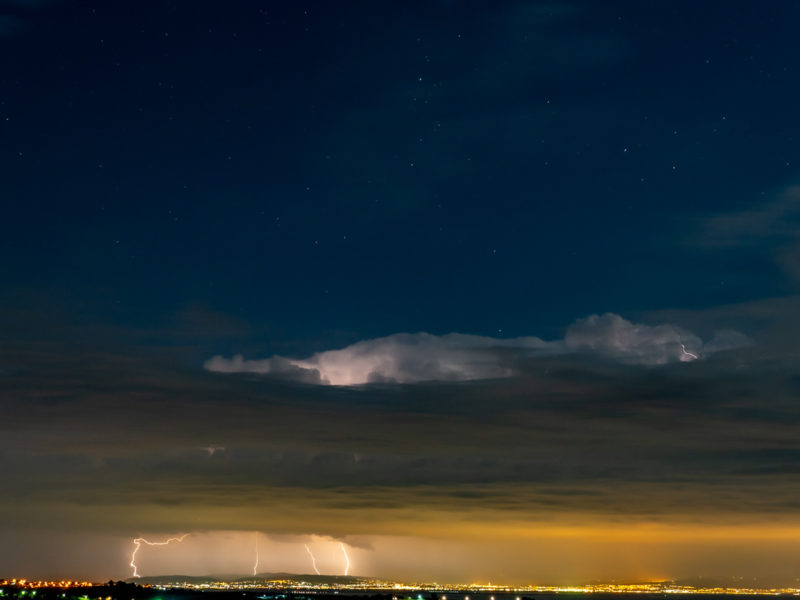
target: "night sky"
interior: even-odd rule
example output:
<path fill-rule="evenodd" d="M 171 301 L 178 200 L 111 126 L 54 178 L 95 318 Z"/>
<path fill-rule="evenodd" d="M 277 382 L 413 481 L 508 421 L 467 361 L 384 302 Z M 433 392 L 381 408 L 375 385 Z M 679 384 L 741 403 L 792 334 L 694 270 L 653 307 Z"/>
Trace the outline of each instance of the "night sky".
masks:
<path fill-rule="evenodd" d="M 250 573 L 259 547 L 259 571 L 312 572 L 307 544 L 323 573 L 343 573 L 343 543 L 356 575 L 463 582 L 555 583 L 676 578 L 794 584 L 800 557 L 800 206 L 800 2 L 686 1 L 116 1 L 0 0 L 0 560 L 0 576 L 127 578 L 134 537 L 157 541 L 188 533 L 183 543 L 139 550 L 138 567 L 142 575 Z"/>

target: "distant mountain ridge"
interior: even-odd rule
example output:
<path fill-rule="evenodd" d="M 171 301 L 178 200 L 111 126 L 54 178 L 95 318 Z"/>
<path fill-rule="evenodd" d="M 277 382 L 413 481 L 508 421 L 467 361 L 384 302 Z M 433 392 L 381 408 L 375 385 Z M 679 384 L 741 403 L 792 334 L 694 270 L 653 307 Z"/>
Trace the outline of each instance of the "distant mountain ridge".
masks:
<path fill-rule="evenodd" d="M 370 579 L 356 576 L 334 575 L 302 574 L 282 572 L 267 572 L 249 576 L 235 575 L 226 576 L 222 575 L 208 576 L 172 575 L 144 576 L 136 578 L 130 578 L 126 581 L 143 585 L 167 585 L 177 583 L 188 583 L 196 585 L 220 583 L 225 582 L 231 583 L 244 582 L 256 584 L 266 584 L 277 581 L 305 582 L 315 584 L 333 584 L 344 585 L 362 583 Z"/>

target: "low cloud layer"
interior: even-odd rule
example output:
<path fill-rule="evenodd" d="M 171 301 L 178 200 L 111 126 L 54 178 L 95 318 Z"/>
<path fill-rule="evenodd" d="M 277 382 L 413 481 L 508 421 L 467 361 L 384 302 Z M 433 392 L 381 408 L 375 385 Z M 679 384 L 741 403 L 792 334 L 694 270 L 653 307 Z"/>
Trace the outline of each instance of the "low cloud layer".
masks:
<path fill-rule="evenodd" d="M 463 385 L 444 382 L 402 386 L 306 386 L 274 377 L 225 377 L 198 369 L 176 368 L 184 349 L 161 346 L 119 351 L 105 344 L 78 346 L 71 342 L 21 343 L 0 331 L 1 462 L 10 484 L 0 492 L 0 564 L 23 575 L 83 575 L 104 580 L 129 577 L 132 538 L 164 539 L 189 532 L 183 545 L 142 549 L 139 566 L 146 576 L 192 566 L 195 574 L 217 571 L 252 573 L 256 531 L 260 531 L 260 570 L 312 570 L 305 543 L 315 552 L 321 572 L 342 573 L 341 548 L 315 540 L 335 539 L 345 543 L 356 574 L 398 577 L 427 575 L 431 580 L 504 573 L 507 578 L 590 577 L 585 565 L 620 564 L 634 555 L 635 567 L 621 567 L 620 578 L 639 578 L 638 565 L 647 559 L 670 575 L 714 572 L 712 561 L 753 566 L 753 574 L 776 582 L 796 570 L 797 550 L 789 547 L 800 529 L 797 507 L 800 448 L 796 343 L 798 300 L 650 317 L 649 323 L 681 323 L 705 339 L 673 326 L 642 326 L 608 314 L 575 322 L 560 340 L 497 340 L 464 336 L 391 336 L 399 352 L 416 343 L 432 357 L 455 356 L 458 368 L 484 373 L 508 369 L 516 375 Z M 708 342 L 706 332 L 728 327 L 743 327 L 758 341 L 757 349 L 709 355 L 743 341 L 739 333 L 721 333 Z M 392 347 L 386 341 L 373 340 L 338 351 L 346 357 Z M 446 568 L 434 557 L 448 555 L 451 548 L 476 548 Z M 430 573 L 416 560 L 423 547 L 430 547 Z M 679 362 L 686 351 L 697 354 L 691 365 Z M 444 361 L 425 372 L 442 377 Z M 34 314 L 30 330 L 47 320 Z M 422 367 L 412 362 L 405 372 L 420 373 Z M 15 313 L 17 327 L 28 323 Z M 755 547 L 762 562 L 751 561 Z"/>
<path fill-rule="evenodd" d="M 463 381 L 502 378 L 515 375 L 514 364 L 522 357 L 585 354 L 625 364 L 651 366 L 694 361 L 715 352 L 743 346 L 749 343 L 747 337 L 735 331 L 720 332 L 706 344 L 694 334 L 674 325 L 665 324 L 654 326 L 633 323 L 616 314 L 608 313 L 578 320 L 570 326 L 563 340 L 546 341 L 533 336 L 504 339 L 455 333 L 438 336 L 422 332 L 413 334 L 403 333 L 358 342 L 342 349 L 319 352 L 305 359 L 293 359 L 277 356 L 260 360 L 246 360 L 241 354 L 230 358 L 215 355 L 203 365 L 209 372 L 273 374 L 308 383 L 345 386 L 384 382 L 399 383 L 413 383 L 427 381 Z"/>

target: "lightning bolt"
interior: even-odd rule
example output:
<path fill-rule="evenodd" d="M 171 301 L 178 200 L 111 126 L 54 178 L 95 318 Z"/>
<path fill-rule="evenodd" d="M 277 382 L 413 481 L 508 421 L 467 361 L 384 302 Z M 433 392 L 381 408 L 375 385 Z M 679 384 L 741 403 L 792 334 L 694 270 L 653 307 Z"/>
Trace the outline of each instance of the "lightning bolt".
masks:
<path fill-rule="evenodd" d="M 345 571 L 344 569 L 344 574 L 346 577 L 349 573 L 350 565 L 350 560 L 346 551 L 345 547 L 343 543 L 340 543 L 340 547 L 344 555 L 346 562 Z"/>
<path fill-rule="evenodd" d="M 681 343 L 682 354 L 680 358 L 681 361 L 684 362 L 698 359 L 699 357 L 698 355 L 687 351 L 685 345 Z"/>
<path fill-rule="evenodd" d="M 258 532 L 255 532 L 255 563 L 253 567 L 253 575 L 256 576 L 259 563 L 259 559 L 258 538 Z"/>
<path fill-rule="evenodd" d="M 305 548 L 311 558 L 312 562 L 312 566 L 317 575 L 321 574 L 316 565 L 316 561 L 314 556 L 309 547 L 306 543 Z"/>
<path fill-rule="evenodd" d="M 133 539 L 134 549 L 131 555 L 131 560 L 130 565 L 133 569 L 133 577 L 137 578 L 141 577 L 138 573 L 136 562 L 136 556 L 143 543 L 150 546 L 164 546 L 169 544 L 172 542 L 182 542 L 185 537 L 187 537 L 188 533 L 178 537 L 170 538 L 162 542 L 151 542 L 143 538 L 137 538 Z"/>

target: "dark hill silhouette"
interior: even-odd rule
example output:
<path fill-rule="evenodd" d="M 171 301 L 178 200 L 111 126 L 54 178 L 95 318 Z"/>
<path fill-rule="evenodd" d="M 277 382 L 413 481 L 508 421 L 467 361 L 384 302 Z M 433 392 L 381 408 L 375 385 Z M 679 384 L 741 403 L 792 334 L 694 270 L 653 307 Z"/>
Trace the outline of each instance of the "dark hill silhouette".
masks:
<path fill-rule="evenodd" d="M 252 583 L 258 585 L 263 585 L 273 581 L 280 581 L 305 582 L 313 584 L 335 584 L 342 585 L 355 584 L 368 580 L 358 576 L 303 574 L 280 572 L 266 572 L 248 576 L 237 575 L 223 576 L 218 575 L 212 576 L 167 575 L 151 576 L 144 576 L 137 578 L 128 578 L 128 582 L 144 585 L 167 585 L 173 583 L 183 582 L 197 585 L 206 583 L 233 582 Z"/>

